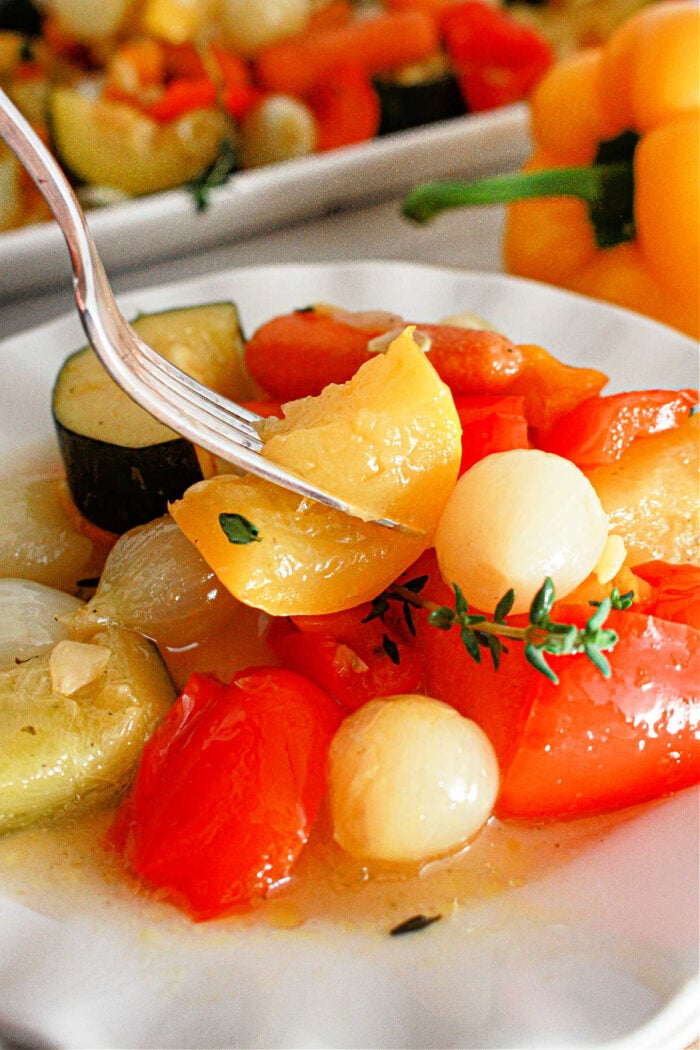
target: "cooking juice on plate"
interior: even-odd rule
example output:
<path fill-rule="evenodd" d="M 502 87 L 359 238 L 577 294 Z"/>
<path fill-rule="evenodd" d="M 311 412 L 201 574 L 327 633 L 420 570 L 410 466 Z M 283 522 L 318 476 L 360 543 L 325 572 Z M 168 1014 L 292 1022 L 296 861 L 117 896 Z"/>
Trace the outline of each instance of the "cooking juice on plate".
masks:
<path fill-rule="evenodd" d="M 256 406 L 268 456 L 353 501 L 363 517 L 349 518 L 249 477 L 236 476 L 206 454 L 153 425 L 98 369 L 91 351 L 78 351 L 59 369 L 52 406 L 67 478 L 19 478 L 4 483 L 12 520 L 0 547 L 7 626 L 0 685 L 5 731 L 1 815 L 8 843 L 43 835 L 77 837 L 69 819 L 98 808 L 90 850 L 144 894 L 168 900 L 199 921 L 297 900 L 302 918 L 314 908 L 304 878 L 362 897 L 390 885 L 400 911 L 421 914 L 430 878 L 441 900 L 492 890 L 550 861 L 542 840 L 580 842 L 606 826 L 607 817 L 697 783 L 700 764 L 697 680 L 697 393 L 687 389 L 603 394 L 607 376 L 595 369 L 563 364 L 540 346 L 515 343 L 464 314 L 435 324 L 376 311 L 354 313 L 322 303 L 274 317 L 243 340 L 235 306 L 223 303 L 142 317 L 154 347 L 218 389 Z M 387 516 L 405 526 L 393 531 L 373 522 Z"/>

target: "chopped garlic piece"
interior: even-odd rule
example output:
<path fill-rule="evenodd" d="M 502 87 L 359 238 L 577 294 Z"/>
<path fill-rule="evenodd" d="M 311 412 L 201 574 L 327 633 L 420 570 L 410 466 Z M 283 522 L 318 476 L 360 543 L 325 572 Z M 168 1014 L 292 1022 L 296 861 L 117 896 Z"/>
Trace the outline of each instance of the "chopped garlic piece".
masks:
<path fill-rule="evenodd" d="M 627 553 L 623 538 L 617 534 L 610 534 L 600 557 L 593 571 L 602 585 L 614 578 L 623 565 Z"/>
<path fill-rule="evenodd" d="M 414 341 L 420 350 L 424 353 L 428 353 L 431 347 L 432 343 L 430 336 L 419 328 L 412 326 L 403 326 L 390 330 L 369 340 L 367 344 L 367 350 L 371 353 L 386 353 L 391 345 L 408 327 L 412 329 L 412 336 Z"/>
<path fill-rule="evenodd" d="M 475 314 L 466 312 L 448 316 L 442 319 L 440 323 L 444 325 L 469 329 L 492 331 L 499 333 L 495 326 L 485 319 Z"/>
<path fill-rule="evenodd" d="M 111 650 L 103 646 L 69 640 L 61 640 L 52 650 L 49 660 L 49 667 L 53 692 L 66 696 L 73 695 L 85 686 L 95 681 L 105 670 L 111 655 Z"/>

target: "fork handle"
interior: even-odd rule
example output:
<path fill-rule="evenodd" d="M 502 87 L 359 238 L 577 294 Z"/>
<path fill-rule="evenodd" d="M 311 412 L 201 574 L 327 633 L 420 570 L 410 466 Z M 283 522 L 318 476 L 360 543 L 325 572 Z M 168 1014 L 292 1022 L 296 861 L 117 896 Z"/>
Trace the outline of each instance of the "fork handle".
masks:
<path fill-rule="evenodd" d="M 17 107 L 0 87 L 0 133 L 23 167 L 28 171 L 55 217 L 66 242 L 73 274 L 73 285 L 80 308 L 87 309 L 94 293 L 93 282 L 83 266 L 83 258 L 88 254 L 98 275 L 102 272 L 102 263 L 94 252 L 83 211 L 63 170 Z"/>
<path fill-rule="evenodd" d="M 88 339 L 92 343 L 96 328 L 102 329 L 105 335 L 118 341 L 118 309 L 84 214 L 72 187 L 60 165 L 6 93 L 0 87 L 0 133 L 34 181 L 49 206 L 64 237 L 69 252 L 73 277 L 73 287 L 80 317 Z M 108 304 L 108 310 L 100 309 L 98 303 L 99 296 Z"/>

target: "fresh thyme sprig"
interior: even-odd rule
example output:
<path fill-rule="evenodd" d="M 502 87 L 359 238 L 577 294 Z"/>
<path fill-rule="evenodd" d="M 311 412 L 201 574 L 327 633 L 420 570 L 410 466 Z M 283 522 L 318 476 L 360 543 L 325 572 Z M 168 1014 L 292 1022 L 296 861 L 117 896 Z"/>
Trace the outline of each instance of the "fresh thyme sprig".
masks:
<path fill-rule="evenodd" d="M 494 669 L 498 670 L 502 655 L 508 652 L 504 638 L 524 644 L 524 653 L 529 663 L 557 685 L 558 679 L 545 657 L 581 653 L 590 659 L 604 677 L 610 677 L 610 665 L 603 652 L 612 650 L 618 642 L 618 633 L 603 626 L 612 608 L 627 609 L 633 600 L 632 591 L 622 596 L 616 589 L 603 601 L 590 603 L 597 608 L 583 628 L 552 620 L 551 612 L 555 599 L 555 587 L 548 576 L 531 603 L 527 625 L 517 626 L 506 622 L 514 602 L 514 590 L 509 590 L 498 603 L 492 617 L 470 611 L 466 598 L 459 586 L 453 584 L 455 599 L 454 607 L 436 604 L 419 596 L 429 577 L 423 576 L 385 590 L 372 602 L 372 610 L 366 620 L 378 617 L 383 620 L 391 602 L 400 602 L 409 631 L 415 635 L 414 609 L 427 610 L 429 624 L 441 630 L 459 629 L 461 640 L 471 658 L 480 663 L 483 649 L 489 653 Z"/>
<path fill-rule="evenodd" d="M 230 138 L 224 138 L 221 143 L 217 154 L 213 161 L 197 178 L 186 184 L 185 188 L 193 198 L 197 212 L 203 212 L 210 205 L 210 194 L 213 189 L 223 186 L 229 178 L 239 167 L 239 157 L 236 147 Z"/>

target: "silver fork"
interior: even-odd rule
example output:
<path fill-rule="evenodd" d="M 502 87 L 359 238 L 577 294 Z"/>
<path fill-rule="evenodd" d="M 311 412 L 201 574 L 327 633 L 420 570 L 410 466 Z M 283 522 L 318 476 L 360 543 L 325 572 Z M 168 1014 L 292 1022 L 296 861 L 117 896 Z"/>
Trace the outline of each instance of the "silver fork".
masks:
<path fill-rule="evenodd" d="M 366 518 L 357 507 L 312 484 L 261 455 L 263 442 L 257 429 L 262 417 L 216 393 L 183 372 L 149 347 L 125 319 L 116 302 L 84 214 L 63 171 L 28 123 L 4 92 L 0 88 L 0 134 L 32 177 L 51 209 L 66 241 L 73 271 L 74 294 L 80 318 L 89 342 L 112 377 L 132 399 L 179 434 L 241 469 L 298 494 L 355 517 Z M 408 532 L 413 530 L 388 518 L 380 518 L 374 523 Z"/>

